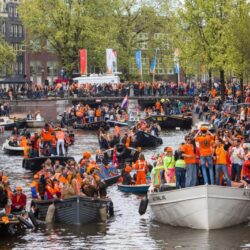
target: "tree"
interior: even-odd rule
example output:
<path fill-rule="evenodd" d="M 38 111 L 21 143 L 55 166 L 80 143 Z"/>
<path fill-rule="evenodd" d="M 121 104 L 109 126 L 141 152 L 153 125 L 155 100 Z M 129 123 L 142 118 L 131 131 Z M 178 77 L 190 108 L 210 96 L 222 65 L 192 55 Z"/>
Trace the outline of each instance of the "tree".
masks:
<path fill-rule="evenodd" d="M 16 61 L 16 55 L 12 47 L 5 42 L 1 36 L 0 37 L 0 68 L 2 68 L 4 72 L 5 71 L 7 75 L 12 73 L 12 69 L 11 65 L 13 65 Z"/>
<path fill-rule="evenodd" d="M 59 0 L 25 0 L 21 2 L 19 10 L 24 25 L 28 32 L 31 39 L 40 39 L 44 45 L 48 42 L 55 50 L 60 60 L 62 67 L 70 74 L 79 68 L 79 49 L 84 48 L 88 49 L 89 58 L 88 63 L 96 66 L 101 71 L 105 71 L 105 48 L 112 46 L 115 42 L 116 28 L 116 24 L 113 19 L 113 8 L 116 4 L 116 1 L 108 0 L 69 0 L 65 1 Z"/>
<path fill-rule="evenodd" d="M 179 10 L 180 25 L 182 32 L 181 38 L 185 37 L 182 51 L 185 56 L 186 54 L 186 59 L 197 59 L 200 63 L 205 65 L 208 70 L 210 77 L 213 70 L 220 70 L 221 92 L 222 97 L 224 100 L 225 88 L 224 72 L 228 59 L 228 55 L 227 50 L 229 46 L 228 32 L 228 28 L 233 2 L 232 0 L 209 0 L 205 1 L 201 0 L 186 0 Z"/>

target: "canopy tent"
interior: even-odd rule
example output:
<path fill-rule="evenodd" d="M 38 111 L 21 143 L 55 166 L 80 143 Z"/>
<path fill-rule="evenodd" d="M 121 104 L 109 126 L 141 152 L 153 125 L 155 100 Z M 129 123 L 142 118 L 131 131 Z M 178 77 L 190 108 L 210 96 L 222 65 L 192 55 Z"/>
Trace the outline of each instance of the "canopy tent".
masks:
<path fill-rule="evenodd" d="M 32 83 L 32 81 L 23 77 L 24 76 L 15 76 L 13 77 L 6 77 L 5 79 L 1 80 L 0 79 L 0 84 L 19 84 Z"/>

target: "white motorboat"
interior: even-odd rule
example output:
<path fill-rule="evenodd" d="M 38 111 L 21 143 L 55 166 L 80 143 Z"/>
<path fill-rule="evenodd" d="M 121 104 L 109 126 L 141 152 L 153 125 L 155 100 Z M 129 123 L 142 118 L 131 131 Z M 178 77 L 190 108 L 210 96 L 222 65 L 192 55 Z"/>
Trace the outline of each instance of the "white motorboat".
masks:
<path fill-rule="evenodd" d="M 7 138 L 6 140 L 2 146 L 3 151 L 7 154 L 12 155 L 23 155 L 24 153 L 24 148 L 19 146 L 11 146 L 9 145 L 9 141 Z"/>
<path fill-rule="evenodd" d="M 10 117 L 0 117 L 0 127 L 4 127 L 6 129 L 12 129 L 14 128 L 16 124 L 14 120 L 9 118 Z"/>
<path fill-rule="evenodd" d="M 149 204 L 152 210 L 154 219 L 159 222 L 170 225 L 200 229 L 207 229 L 205 230 L 224 228 L 247 222 L 250 216 L 250 189 L 208 185 L 201 186 L 198 186 L 175 190 L 153 193 L 148 193 Z"/>
<path fill-rule="evenodd" d="M 42 118 L 38 120 L 31 120 L 27 119 L 26 122 L 28 128 L 41 128 L 45 126 L 45 123 L 44 118 Z"/>

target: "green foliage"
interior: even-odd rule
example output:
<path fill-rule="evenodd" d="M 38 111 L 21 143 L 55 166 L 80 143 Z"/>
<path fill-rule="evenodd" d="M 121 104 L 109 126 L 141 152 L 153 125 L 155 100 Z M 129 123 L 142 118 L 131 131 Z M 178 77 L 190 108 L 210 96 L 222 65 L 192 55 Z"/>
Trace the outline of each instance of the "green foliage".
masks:
<path fill-rule="evenodd" d="M 0 39 L 0 68 L 1 68 L 5 69 L 7 74 L 11 74 L 11 65 L 15 63 L 16 59 L 16 55 L 12 47 L 5 42 L 1 36 Z"/>

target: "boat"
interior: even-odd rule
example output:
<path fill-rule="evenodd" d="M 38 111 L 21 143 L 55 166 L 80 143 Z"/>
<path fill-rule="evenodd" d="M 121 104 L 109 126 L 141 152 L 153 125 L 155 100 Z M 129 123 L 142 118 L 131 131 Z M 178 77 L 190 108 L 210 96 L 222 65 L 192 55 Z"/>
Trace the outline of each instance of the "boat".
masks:
<path fill-rule="evenodd" d="M 41 170 L 43 162 L 44 164 L 46 160 L 49 159 L 51 160 L 52 164 L 54 164 L 56 160 L 59 160 L 60 164 L 63 165 L 70 160 L 74 160 L 74 158 L 73 157 L 61 156 L 43 156 L 39 157 L 29 158 L 24 158 L 22 163 L 22 167 L 29 170 L 33 171 L 37 171 Z"/>
<path fill-rule="evenodd" d="M 173 129 L 177 128 L 186 129 L 190 129 L 192 125 L 192 116 L 188 115 L 151 115 L 144 120 L 148 121 L 157 122 L 163 130 L 164 129 Z"/>
<path fill-rule="evenodd" d="M 106 186 L 110 186 L 118 182 L 118 181 L 121 176 L 120 172 L 114 167 L 111 166 L 108 168 L 104 166 L 99 166 L 98 174 L 103 181 L 105 182 Z"/>
<path fill-rule="evenodd" d="M 123 127 L 128 126 L 128 123 L 126 122 L 118 121 L 110 120 L 105 121 L 107 122 L 110 127 L 115 127 L 116 126 Z"/>
<path fill-rule="evenodd" d="M 19 128 L 23 128 L 25 125 L 25 120 L 23 119 L 11 119 L 8 117 L 3 116 L 1 117 L 0 118 L 0 127 L 3 127 L 5 131 L 6 130 L 11 130 L 15 127 Z"/>
<path fill-rule="evenodd" d="M 36 212 L 37 219 L 41 220 L 45 220 L 48 209 L 50 205 L 54 203 L 55 207 L 54 220 L 55 223 L 70 224 L 76 224 L 80 225 L 89 223 L 94 222 L 98 222 L 102 221 L 100 210 L 103 210 L 106 216 L 109 217 L 113 216 L 113 204 L 111 198 L 97 198 L 82 196 L 73 196 L 75 197 L 65 199 L 63 200 L 57 199 L 53 201 L 33 200 L 32 204 L 37 210 L 37 214 Z"/>
<path fill-rule="evenodd" d="M 81 124 L 75 123 L 73 124 L 73 128 L 75 129 L 92 130 L 97 130 L 101 128 L 103 128 L 105 130 L 109 130 L 110 126 L 106 123 L 108 122 L 102 121 L 96 121 L 98 122 L 85 123 Z"/>
<path fill-rule="evenodd" d="M 29 222 L 23 215 L 12 214 L 8 214 L 4 213 L 1 212 L 0 219 L 0 237 L 3 236 L 8 236 L 6 235 L 12 236 L 21 233 L 26 229 L 33 229 L 34 227 L 34 225 Z"/>
<path fill-rule="evenodd" d="M 126 193 L 133 193 L 146 194 L 150 186 L 151 185 L 145 184 L 147 185 L 128 185 L 118 184 L 118 190 L 119 190 Z"/>
<path fill-rule="evenodd" d="M 19 146 L 15 147 L 16 146 L 11 146 L 9 145 L 9 141 L 7 138 L 2 147 L 2 148 L 4 152 L 5 153 L 11 155 L 23 155 L 24 153 L 24 148 Z"/>
<path fill-rule="evenodd" d="M 166 224 L 197 229 L 217 229 L 224 228 L 247 222 L 250 216 L 250 189 L 210 185 L 204 185 L 187 188 L 171 190 L 162 192 L 148 193 L 148 200 L 153 214 L 153 218 L 157 221 Z"/>
<path fill-rule="evenodd" d="M 33 120 L 33 119 L 31 120 L 27 119 L 26 122 L 28 128 L 41 128 L 45 126 L 45 121 L 43 118 L 40 120 Z"/>
<path fill-rule="evenodd" d="M 132 164 L 132 163 L 137 161 L 139 157 L 140 152 L 138 149 L 130 147 L 126 147 L 124 144 L 120 143 L 113 148 L 103 151 L 104 155 L 105 161 L 110 162 L 114 161 L 113 160 L 114 149 L 115 151 L 116 149 L 116 155 L 118 162 L 118 168 L 120 169 L 124 168 L 126 163 L 128 163 Z"/>
<path fill-rule="evenodd" d="M 136 139 L 136 146 L 139 147 L 155 147 L 161 145 L 163 142 L 163 140 L 159 137 L 152 135 L 143 131 L 138 131 L 135 133 Z"/>

